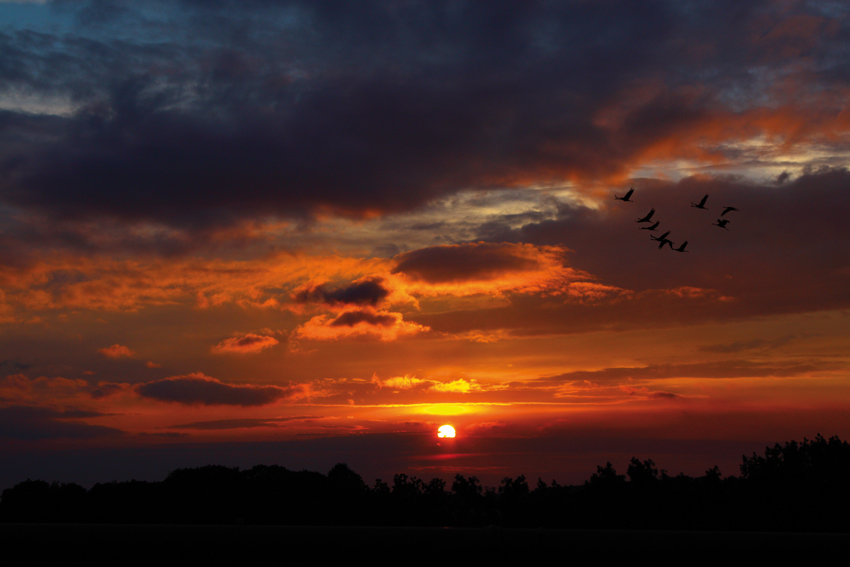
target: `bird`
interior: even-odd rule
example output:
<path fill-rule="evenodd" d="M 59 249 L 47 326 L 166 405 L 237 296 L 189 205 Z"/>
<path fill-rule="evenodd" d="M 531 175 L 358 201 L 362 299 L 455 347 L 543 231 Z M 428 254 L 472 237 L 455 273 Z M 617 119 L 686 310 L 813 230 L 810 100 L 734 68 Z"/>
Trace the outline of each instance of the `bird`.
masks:
<path fill-rule="evenodd" d="M 705 210 L 707 210 L 707 207 L 705 207 L 705 204 L 707 200 L 708 196 L 706 194 L 698 204 L 694 203 L 691 203 L 691 206 L 694 207 Z"/>
<path fill-rule="evenodd" d="M 671 249 L 678 252 L 689 252 L 689 251 L 685 249 L 688 243 L 688 241 L 684 241 L 678 248 L 673 248 L 671 243 Z"/>
<path fill-rule="evenodd" d="M 659 247 L 657 248 L 661 249 L 663 248 L 665 244 L 669 244 L 671 249 L 673 249 L 673 242 L 665 238 L 660 238 L 659 241 Z"/>
<path fill-rule="evenodd" d="M 666 238 L 670 233 L 670 231 L 668 231 L 663 234 L 659 236 L 652 236 L 651 234 L 651 239 L 656 241 L 661 242 L 659 248 L 663 246 L 665 242 L 671 242 Z"/>
<path fill-rule="evenodd" d="M 656 209 L 652 208 L 651 208 L 650 212 L 645 216 L 636 220 L 636 222 L 640 223 L 647 222 L 651 222 L 651 220 L 650 220 L 653 215 Z"/>
<path fill-rule="evenodd" d="M 660 221 L 656 221 L 653 225 L 646 227 L 640 227 L 641 230 L 645 230 L 654 231 L 656 230 L 660 223 Z"/>
<path fill-rule="evenodd" d="M 717 226 L 726 230 L 730 230 L 725 226 L 729 223 L 729 219 L 717 219 L 717 223 L 712 223 L 713 226 Z"/>
<path fill-rule="evenodd" d="M 734 207 L 728 206 L 726 206 L 720 216 L 723 217 L 726 213 L 734 211 L 738 211 L 738 209 Z"/>
<path fill-rule="evenodd" d="M 630 188 L 626 194 L 622 197 L 619 197 L 615 195 L 615 200 L 621 200 L 625 202 L 634 202 L 630 200 L 632 193 L 633 195 L 634 189 Z"/>

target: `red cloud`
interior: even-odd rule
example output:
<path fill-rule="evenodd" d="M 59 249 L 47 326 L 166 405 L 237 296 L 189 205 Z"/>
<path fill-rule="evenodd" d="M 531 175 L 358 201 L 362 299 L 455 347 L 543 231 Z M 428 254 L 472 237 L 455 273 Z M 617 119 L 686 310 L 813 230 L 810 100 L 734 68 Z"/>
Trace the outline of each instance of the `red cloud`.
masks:
<path fill-rule="evenodd" d="M 115 344 L 111 346 L 97 350 L 105 357 L 114 359 L 126 357 L 134 357 L 135 353 L 125 346 L 119 344 Z"/>

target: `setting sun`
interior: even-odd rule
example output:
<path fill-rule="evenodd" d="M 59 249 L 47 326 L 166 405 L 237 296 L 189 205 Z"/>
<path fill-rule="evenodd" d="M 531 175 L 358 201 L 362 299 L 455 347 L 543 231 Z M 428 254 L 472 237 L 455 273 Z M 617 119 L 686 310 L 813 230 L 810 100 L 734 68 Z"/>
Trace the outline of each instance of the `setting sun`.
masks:
<path fill-rule="evenodd" d="M 454 438 L 456 434 L 455 429 L 450 425 L 444 425 L 438 428 L 438 438 Z"/>

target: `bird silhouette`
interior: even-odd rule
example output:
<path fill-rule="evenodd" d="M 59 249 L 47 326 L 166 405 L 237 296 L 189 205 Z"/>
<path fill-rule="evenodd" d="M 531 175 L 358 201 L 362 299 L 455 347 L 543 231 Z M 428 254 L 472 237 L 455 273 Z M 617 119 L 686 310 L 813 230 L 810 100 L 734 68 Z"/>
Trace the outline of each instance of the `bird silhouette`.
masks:
<path fill-rule="evenodd" d="M 634 189 L 630 188 L 626 194 L 623 197 L 619 197 L 615 195 L 615 200 L 620 200 L 626 202 L 634 202 L 630 200 L 630 199 L 633 193 L 634 193 Z"/>
<path fill-rule="evenodd" d="M 738 211 L 738 209 L 734 207 L 728 206 L 726 206 L 720 216 L 723 217 L 726 213 L 734 211 Z"/>
<path fill-rule="evenodd" d="M 640 227 L 641 230 L 645 230 L 654 231 L 656 230 L 660 223 L 660 221 L 656 221 L 653 225 L 646 227 Z"/>
<path fill-rule="evenodd" d="M 636 222 L 640 223 L 647 222 L 651 222 L 651 218 L 655 212 L 655 208 L 651 208 L 650 212 L 645 216 L 636 220 Z"/>
<path fill-rule="evenodd" d="M 699 203 L 691 203 L 691 206 L 694 207 L 705 210 L 707 210 L 707 207 L 705 207 L 705 204 L 707 200 L 708 196 L 709 195 L 705 195 Z"/>
<path fill-rule="evenodd" d="M 661 249 L 663 248 L 665 244 L 669 244 L 670 248 L 673 249 L 673 242 L 668 239 L 664 238 L 660 238 L 659 240 L 659 244 L 658 248 Z"/>
<path fill-rule="evenodd" d="M 660 242 L 659 249 L 663 247 L 665 243 L 669 243 L 672 249 L 672 242 L 666 238 L 670 233 L 670 231 L 668 231 L 659 236 L 651 236 L 650 239 Z"/>
<path fill-rule="evenodd" d="M 712 223 L 713 226 L 717 226 L 726 230 L 728 230 L 729 229 L 725 226 L 729 223 L 729 219 L 717 219 L 717 223 Z"/>
<path fill-rule="evenodd" d="M 689 252 L 689 251 L 685 249 L 688 243 L 688 241 L 684 241 L 678 248 L 673 248 L 671 243 L 671 249 L 678 252 Z"/>

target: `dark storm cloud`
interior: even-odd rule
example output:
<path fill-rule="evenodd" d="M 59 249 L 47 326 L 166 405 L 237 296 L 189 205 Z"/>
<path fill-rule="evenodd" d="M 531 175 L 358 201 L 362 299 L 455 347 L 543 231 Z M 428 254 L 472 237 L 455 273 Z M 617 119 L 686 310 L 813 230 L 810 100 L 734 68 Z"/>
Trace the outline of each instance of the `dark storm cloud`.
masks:
<path fill-rule="evenodd" d="M 75 419 L 99 417 L 100 413 L 75 410 L 61 412 L 47 408 L 24 406 L 11 406 L 0 409 L 0 438 L 23 440 L 54 439 L 88 439 L 99 437 L 123 435 L 122 431 L 109 427 L 94 425 L 73 421 Z"/>
<path fill-rule="evenodd" d="M 346 304 L 375 306 L 388 296 L 390 292 L 380 284 L 384 281 L 380 278 L 372 278 L 353 283 L 342 287 L 330 289 L 323 285 L 301 291 L 296 294 L 294 299 L 299 302 L 322 302 L 332 305 Z"/>
<path fill-rule="evenodd" d="M 686 178 L 678 182 L 636 179 L 633 203 L 614 202 L 613 195 L 623 193 L 613 188 L 606 208 L 598 210 L 575 205 L 562 205 L 554 218 L 513 228 L 495 218 L 483 226 L 478 237 L 496 242 L 520 242 L 538 245 L 562 245 L 572 250 L 570 264 L 597 277 L 603 283 L 639 292 L 647 307 L 634 312 L 649 323 L 670 317 L 673 299 L 656 297 L 651 290 L 697 288 L 707 297 L 714 297 L 703 312 L 689 312 L 692 320 L 850 307 L 846 290 L 850 282 L 850 226 L 845 219 L 845 211 L 850 210 L 850 170 L 825 168 L 809 171 L 782 184 L 757 183 L 734 177 L 713 178 Z M 635 220 L 654 207 L 659 232 L 671 231 L 669 237 L 677 247 L 687 240 L 687 254 L 659 248 Z M 727 213 L 729 231 L 713 226 L 725 206 L 735 206 L 739 211 Z M 708 194 L 706 212 L 689 206 Z M 618 317 L 624 319 L 633 307 L 621 302 Z"/>
<path fill-rule="evenodd" d="M 271 386 L 233 385 L 223 383 L 215 379 L 199 374 L 179 376 L 150 382 L 136 386 L 136 392 L 141 396 L 162 401 L 179 403 L 186 405 L 222 405 L 255 406 L 268 405 L 293 394 L 293 389 Z"/>
<path fill-rule="evenodd" d="M 535 269 L 539 264 L 534 258 L 521 255 L 523 250 L 509 244 L 479 242 L 461 245 L 438 246 L 420 249 L 405 253 L 397 257 L 398 262 L 392 273 L 403 273 L 413 279 L 433 283 L 458 282 L 493 278 L 505 272 Z"/>
<path fill-rule="evenodd" d="M 349 215 L 411 209 L 434 197 L 470 187 L 501 187 L 569 178 L 602 178 L 626 171 L 633 160 L 658 142 L 692 131 L 770 97 L 771 77 L 753 82 L 750 67 L 782 66 L 789 46 L 810 65 L 815 81 L 838 82 L 835 44 L 847 44 L 846 22 L 817 13 L 817 5 L 800 5 L 780 17 L 765 3 L 603 2 L 466 4 L 458 2 L 189 2 L 156 2 L 145 6 L 100 2 L 59 3 L 86 23 L 61 36 L 33 30 L 2 31 L 0 77 L 9 88 L 67 99 L 72 111 L 58 118 L 48 137 L 29 136 L 22 146 L 11 145 L 6 131 L 0 132 L 3 201 L 60 219 L 112 217 L 127 220 L 154 220 L 184 227 L 230 224 L 245 216 L 308 216 L 321 209 Z M 650 77 L 660 82 L 659 92 L 634 97 L 635 82 Z M 617 118 L 599 121 L 610 108 L 619 109 Z M 32 123 L 23 132 L 42 132 Z"/>

